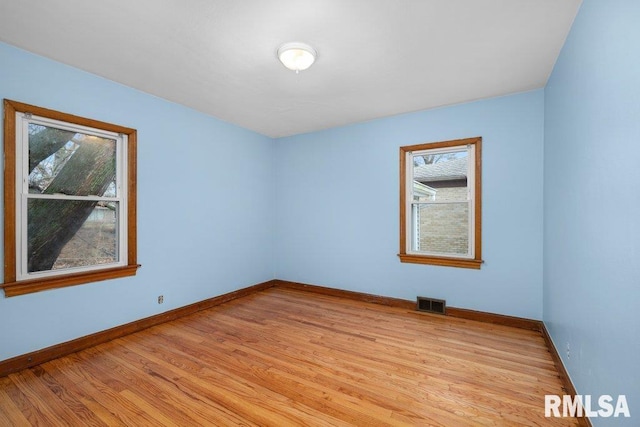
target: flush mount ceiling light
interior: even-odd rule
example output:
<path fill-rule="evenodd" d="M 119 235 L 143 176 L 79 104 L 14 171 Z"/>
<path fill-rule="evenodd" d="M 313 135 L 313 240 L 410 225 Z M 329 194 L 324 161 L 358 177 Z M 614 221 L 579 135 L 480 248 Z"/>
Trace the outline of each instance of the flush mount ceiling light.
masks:
<path fill-rule="evenodd" d="M 279 47 L 277 51 L 277 55 L 279 59 L 285 67 L 296 72 L 302 71 L 307 69 L 314 63 L 317 53 L 312 47 L 304 43 L 296 42 L 292 42 L 290 43 L 286 43 Z"/>

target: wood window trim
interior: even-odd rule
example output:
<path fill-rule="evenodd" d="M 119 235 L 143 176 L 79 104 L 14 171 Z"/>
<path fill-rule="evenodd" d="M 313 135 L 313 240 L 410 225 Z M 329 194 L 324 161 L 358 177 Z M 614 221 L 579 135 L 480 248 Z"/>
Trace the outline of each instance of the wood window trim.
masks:
<path fill-rule="evenodd" d="M 136 208 L 137 192 L 137 130 L 61 112 L 5 99 L 4 104 L 4 267 L 4 283 L 0 286 L 4 291 L 6 297 L 21 295 L 46 290 L 135 275 L 140 266 L 137 262 L 137 212 Z M 127 136 L 127 166 L 128 170 L 127 189 L 127 265 L 120 267 L 28 280 L 17 281 L 16 264 L 16 146 L 16 114 L 20 112 L 25 113 L 123 134 Z"/>
<path fill-rule="evenodd" d="M 429 143 L 400 147 L 400 250 L 398 256 L 401 262 L 476 269 L 480 269 L 483 262 L 481 251 L 482 247 L 481 240 L 482 233 L 481 220 L 482 192 L 481 194 L 482 182 L 481 176 L 482 166 L 481 162 L 482 156 L 482 136 L 462 139 Z M 426 255 L 407 253 L 407 227 L 411 227 L 406 220 L 406 179 L 407 167 L 406 163 L 407 153 L 417 151 L 432 149 L 457 147 L 471 144 L 475 144 L 475 176 L 474 199 L 474 219 L 475 223 L 474 238 L 474 258 L 462 258 Z"/>

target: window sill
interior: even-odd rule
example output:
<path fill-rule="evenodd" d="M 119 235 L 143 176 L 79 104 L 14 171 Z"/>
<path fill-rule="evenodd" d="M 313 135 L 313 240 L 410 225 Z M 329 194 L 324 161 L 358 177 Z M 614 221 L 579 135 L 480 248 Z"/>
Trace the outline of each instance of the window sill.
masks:
<path fill-rule="evenodd" d="M 397 254 L 401 262 L 406 263 L 424 264 L 454 267 L 474 269 L 480 269 L 483 262 L 482 260 L 472 259 L 467 259 L 443 257 L 426 256 L 422 255 L 408 254 Z"/>
<path fill-rule="evenodd" d="M 6 297 L 10 297 L 32 293 L 46 290 L 59 288 L 87 283 L 131 276 L 135 275 L 140 265 L 136 264 L 127 266 L 81 273 L 31 280 L 20 281 L 5 283 L 0 286 L 4 291 Z"/>

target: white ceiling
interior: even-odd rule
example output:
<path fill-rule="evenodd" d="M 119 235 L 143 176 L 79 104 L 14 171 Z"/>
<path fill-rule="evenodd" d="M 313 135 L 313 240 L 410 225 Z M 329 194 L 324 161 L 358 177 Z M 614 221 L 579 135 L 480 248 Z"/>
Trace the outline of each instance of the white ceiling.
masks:
<path fill-rule="evenodd" d="M 288 136 L 408 112 L 530 90 L 544 87 L 582 0 L 100 0 L 44 0 L 38 1 L 0 0 L 0 40 L 5 42 L 175 102 L 272 137 Z M 292 41 L 307 42 L 318 51 L 317 61 L 309 70 L 296 74 L 279 64 L 275 53 L 280 44 Z"/>

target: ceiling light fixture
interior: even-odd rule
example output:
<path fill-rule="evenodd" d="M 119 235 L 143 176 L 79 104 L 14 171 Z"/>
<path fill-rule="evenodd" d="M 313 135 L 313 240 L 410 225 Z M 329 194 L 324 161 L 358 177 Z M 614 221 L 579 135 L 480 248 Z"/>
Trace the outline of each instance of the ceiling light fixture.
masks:
<path fill-rule="evenodd" d="M 304 43 L 296 42 L 289 43 L 286 43 L 279 47 L 277 51 L 277 55 L 279 59 L 285 67 L 298 73 L 309 68 L 315 61 L 317 54 L 316 50 Z"/>

